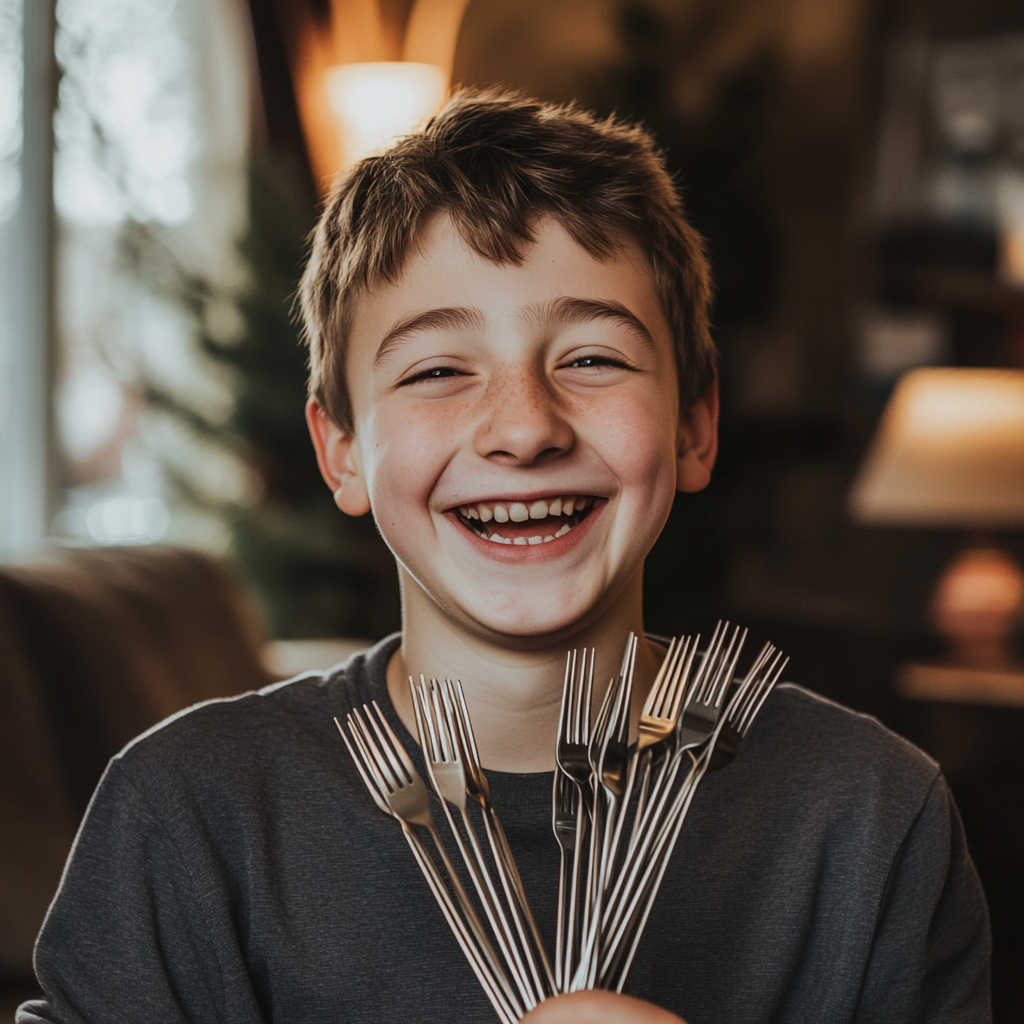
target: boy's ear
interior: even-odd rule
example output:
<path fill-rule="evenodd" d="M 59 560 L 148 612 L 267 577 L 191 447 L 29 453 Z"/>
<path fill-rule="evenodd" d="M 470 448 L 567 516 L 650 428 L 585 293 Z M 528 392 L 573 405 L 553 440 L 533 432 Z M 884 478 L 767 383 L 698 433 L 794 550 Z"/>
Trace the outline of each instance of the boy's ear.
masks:
<path fill-rule="evenodd" d="M 677 446 L 677 490 L 684 492 L 698 492 L 708 485 L 717 454 L 718 440 L 719 396 L 717 380 L 706 395 L 697 401 L 688 409 L 680 412 Z"/>
<path fill-rule="evenodd" d="M 341 430 L 313 398 L 306 405 L 306 420 L 316 453 L 319 468 L 324 479 L 334 496 L 335 503 L 345 513 L 355 516 L 362 515 L 371 510 L 365 478 L 363 474 L 358 443 L 353 434 Z"/>

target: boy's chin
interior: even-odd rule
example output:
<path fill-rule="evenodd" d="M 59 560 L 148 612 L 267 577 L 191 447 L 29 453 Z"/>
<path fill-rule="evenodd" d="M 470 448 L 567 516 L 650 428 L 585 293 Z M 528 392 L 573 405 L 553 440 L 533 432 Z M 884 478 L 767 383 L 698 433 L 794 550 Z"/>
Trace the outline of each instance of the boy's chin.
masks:
<path fill-rule="evenodd" d="M 485 598 L 474 600 L 460 595 L 454 610 L 449 603 L 449 612 L 461 628 L 500 646 L 521 647 L 535 647 L 570 636 L 593 620 L 602 601 L 600 591 L 588 596 L 577 590 L 567 599 L 560 599 L 560 594 L 521 592 L 507 602 L 496 602 Z"/>
<path fill-rule="evenodd" d="M 514 621 L 493 619 L 489 621 L 475 620 L 490 638 L 502 645 L 506 643 L 511 646 L 531 645 L 570 634 L 580 625 L 580 616 L 564 615 L 554 618 L 550 616 L 543 617 L 523 615 Z"/>

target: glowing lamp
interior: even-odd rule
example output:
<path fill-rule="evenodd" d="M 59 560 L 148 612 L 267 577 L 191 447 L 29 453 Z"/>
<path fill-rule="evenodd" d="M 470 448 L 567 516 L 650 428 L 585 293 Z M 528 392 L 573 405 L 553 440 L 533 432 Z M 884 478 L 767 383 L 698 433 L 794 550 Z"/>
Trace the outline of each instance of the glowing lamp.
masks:
<path fill-rule="evenodd" d="M 986 528 L 1024 527 L 1024 370 L 931 368 L 912 371 L 901 380 L 888 406 L 851 496 L 854 515 L 863 522 L 892 525 Z"/>
<path fill-rule="evenodd" d="M 327 72 L 326 88 L 331 106 L 343 129 L 345 163 L 350 164 L 385 148 L 397 138 L 416 129 L 440 108 L 447 92 L 448 76 L 442 68 L 431 64 L 398 61 L 355 63 L 337 66 Z"/>
<path fill-rule="evenodd" d="M 850 497 L 853 514 L 862 522 L 883 525 L 968 528 L 974 531 L 1024 527 L 1024 370 L 929 368 L 909 372 L 897 386 Z M 950 680 L 963 682 L 962 699 L 986 699 L 998 690 L 1001 702 L 1024 702 L 1024 676 L 1011 663 L 1008 638 L 1024 610 L 1024 574 L 1010 555 L 989 543 L 976 543 L 955 558 L 938 583 L 931 605 L 931 621 L 947 641 L 955 665 L 973 670 L 973 674 L 941 666 L 906 666 L 901 689 L 909 696 L 929 696 L 929 687 L 949 695 Z"/>

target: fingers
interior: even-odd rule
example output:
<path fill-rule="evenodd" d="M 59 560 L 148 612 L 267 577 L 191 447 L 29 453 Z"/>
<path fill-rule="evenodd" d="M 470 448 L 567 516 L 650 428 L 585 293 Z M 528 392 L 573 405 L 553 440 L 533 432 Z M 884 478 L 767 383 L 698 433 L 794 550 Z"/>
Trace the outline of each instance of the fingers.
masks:
<path fill-rule="evenodd" d="M 562 995 L 548 999 L 522 1018 L 522 1024 L 686 1024 L 679 1017 L 650 1003 L 631 997 L 599 990 L 593 990 Z"/>

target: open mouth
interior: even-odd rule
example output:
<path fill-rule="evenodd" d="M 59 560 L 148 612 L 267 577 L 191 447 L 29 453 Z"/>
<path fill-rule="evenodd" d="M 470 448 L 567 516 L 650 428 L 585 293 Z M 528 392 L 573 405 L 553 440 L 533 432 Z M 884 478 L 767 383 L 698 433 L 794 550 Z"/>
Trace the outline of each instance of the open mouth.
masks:
<path fill-rule="evenodd" d="M 551 542 L 571 532 L 590 514 L 597 499 L 592 496 L 571 495 L 537 500 L 528 503 L 516 502 L 488 501 L 459 506 L 456 511 L 462 524 L 483 539 L 507 545 L 537 545 Z"/>

